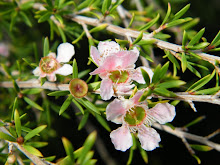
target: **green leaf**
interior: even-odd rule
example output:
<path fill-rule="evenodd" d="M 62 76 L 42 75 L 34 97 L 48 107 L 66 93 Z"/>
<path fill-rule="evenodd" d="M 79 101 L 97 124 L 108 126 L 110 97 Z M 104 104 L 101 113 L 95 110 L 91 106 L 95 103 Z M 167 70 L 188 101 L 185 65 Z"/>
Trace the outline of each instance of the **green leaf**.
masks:
<path fill-rule="evenodd" d="M 26 141 L 30 139 L 38 134 L 42 131 L 48 126 L 46 125 L 42 125 L 38 127 L 29 132 L 24 138 Z"/>
<path fill-rule="evenodd" d="M 81 112 L 83 115 L 84 113 L 84 111 L 81 105 L 73 98 L 72 101 L 77 107 Z"/>
<path fill-rule="evenodd" d="M 35 68 L 39 65 L 36 65 L 36 63 L 31 63 L 28 59 L 24 58 L 21 59 L 27 63 L 27 64 L 33 68 Z"/>
<path fill-rule="evenodd" d="M 11 122 L 14 118 L 14 114 L 16 108 L 17 110 L 18 104 L 18 102 L 17 97 L 15 97 L 12 109 Z"/>
<path fill-rule="evenodd" d="M 26 10 L 32 8 L 33 4 L 34 4 L 34 0 L 29 0 L 29 1 L 22 3 L 20 3 L 19 8 L 22 10 Z"/>
<path fill-rule="evenodd" d="M 39 105 L 27 97 L 23 97 L 26 103 L 27 103 L 31 106 L 39 110 L 44 111 L 44 109 Z"/>
<path fill-rule="evenodd" d="M 18 11 L 16 11 L 16 10 L 12 12 L 11 17 L 10 27 L 10 31 L 12 31 L 17 19 Z"/>
<path fill-rule="evenodd" d="M 205 119 L 205 116 L 201 116 L 197 118 L 184 126 L 184 128 L 187 128 L 196 124 L 200 122 L 204 119 Z"/>
<path fill-rule="evenodd" d="M 172 21 L 179 19 L 181 16 L 185 14 L 190 7 L 190 4 L 187 5 L 174 15 L 174 17 Z"/>
<path fill-rule="evenodd" d="M 187 66 L 187 68 L 198 77 L 201 78 L 201 74 L 191 65 L 190 65 L 188 61 Z"/>
<path fill-rule="evenodd" d="M 109 11 L 110 15 L 121 3 L 125 0 L 118 0 L 113 4 L 112 5 Z"/>
<path fill-rule="evenodd" d="M 65 151 L 67 155 L 68 156 L 72 159 L 71 160 L 72 165 L 76 164 L 75 163 L 74 152 L 73 154 L 74 150 L 73 147 L 71 143 L 67 138 L 63 137 L 62 136 L 62 140 L 64 147 Z"/>
<path fill-rule="evenodd" d="M 155 93 L 162 96 L 169 97 L 176 97 L 176 94 L 170 91 L 165 88 L 159 87 L 161 88 L 155 88 L 153 91 L 153 93 Z"/>
<path fill-rule="evenodd" d="M 77 8 L 77 10 L 81 10 L 82 9 L 90 6 L 95 0 L 84 0 L 86 1 L 82 1 L 82 3 L 76 6 Z"/>
<path fill-rule="evenodd" d="M 194 18 L 194 19 L 180 26 L 182 27 L 179 27 L 183 30 L 187 30 L 190 29 L 199 23 L 200 19 L 198 18 Z"/>
<path fill-rule="evenodd" d="M 169 61 L 163 65 L 160 70 L 160 74 L 159 78 L 160 80 L 164 78 L 164 77 L 167 72 L 169 65 Z"/>
<path fill-rule="evenodd" d="M 142 40 L 143 35 L 143 31 L 141 32 L 140 33 L 136 39 L 132 44 L 133 45 L 137 44 L 138 42 Z"/>
<path fill-rule="evenodd" d="M 141 102 L 145 100 L 146 98 L 152 94 L 152 90 L 150 89 L 146 90 L 145 90 L 143 94 L 141 96 L 138 101 Z"/>
<path fill-rule="evenodd" d="M 15 138 L 9 135 L 2 132 L 0 132 L 0 139 L 3 139 L 9 141 L 15 142 L 17 140 Z"/>
<path fill-rule="evenodd" d="M 215 45 L 220 39 L 220 30 L 213 40 L 210 45 L 215 46 Z"/>
<path fill-rule="evenodd" d="M 182 48 L 185 48 L 187 40 L 188 40 L 188 37 L 186 31 L 184 29 L 183 33 L 182 44 Z"/>
<path fill-rule="evenodd" d="M 171 7 L 170 3 L 168 3 L 168 7 L 166 15 L 161 25 L 161 26 L 164 25 L 164 22 L 165 24 L 168 19 L 170 15 L 171 11 Z"/>
<path fill-rule="evenodd" d="M 87 122 L 89 116 L 89 112 L 87 111 L 85 111 L 84 115 L 83 115 L 81 120 L 78 126 L 78 130 L 80 130 L 84 127 Z"/>
<path fill-rule="evenodd" d="M 43 89 L 37 88 L 34 88 L 30 89 L 25 89 L 20 92 L 23 94 L 29 95 L 38 94 L 43 91 Z"/>
<path fill-rule="evenodd" d="M 160 76 L 161 65 L 160 64 L 155 68 L 154 73 L 152 79 L 152 83 L 157 83 L 160 79 L 159 80 Z"/>
<path fill-rule="evenodd" d="M 178 19 L 170 22 L 165 26 L 168 28 L 179 25 L 192 20 L 192 18 L 187 18 L 183 19 Z"/>
<path fill-rule="evenodd" d="M 66 42 L 66 38 L 65 34 L 63 30 L 60 26 L 57 26 L 58 29 L 62 39 L 62 42 L 65 43 Z"/>
<path fill-rule="evenodd" d="M 48 37 L 45 37 L 44 41 L 43 50 L 43 55 L 44 57 L 48 55 L 49 53 L 49 42 Z"/>
<path fill-rule="evenodd" d="M 128 28 L 131 27 L 131 26 L 133 23 L 135 17 L 135 13 L 133 11 L 132 16 L 132 17 L 129 23 Z"/>
<path fill-rule="evenodd" d="M 19 12 L 19 13 L 22 17 L 24 21 L 27 26 L 32 27 L 32 24 L 30 20 L 26 14 L 22 11 Z"/>
<path fill-rule="evenodd" d="M 186 84 L 187 83 L 181 80 L 170 80 L 172 81 L 168 81 L 158 84 L 157 87 L 168 88 L 178 88 L 182 85 Z"/>
<path fill-rule="evenodd" d="M 18 137 L 21 137 L 21 123 L 19 114 L 17 108 L 14 113 L 14 116 L 15 126 Z"/>
<path fill-rule="evenodd" d="M 90 33 L 99 32 L 105 29 L 107 29 L 105 28 L 109 25 L 106 23 L 104 24 L 102 24 L 98 26 L 93 28 L 89 31 Z"/>
<path fill-rule="evenodd" d="M 46 12 L 45 14 L 41 16 L 38 20 L 38 23 L 41 23 L 46 21 L 50 19 L 52 13 L 50 12 Z"/>
<path fill-rule="evenodd" d="M 203 145 L 194 144 L 190 144 L 191 147 L 196 150 L 206 152 L 212 150 L 213 148 L 209 146 Z"/>
<path fill-rule="evenodd" d="M 215 69 L 210 76 L 210 74 L 204 77 L 193 84 L 186 90 L 190 92 L 191 92 L 195 91 L 199 89 L 209 82 L 215 75 Z"/>
<path fill-rule="evenodd" d="M 87 138 L 84 143 L 83 146 L 83 148 L 79 157 L 77 161 L 77 164 L 81 164 L 86 156 L 87 153 L 89 152 L 93 145 L 94 145 L 97 134 L 96 130 L 95 132 L 94 130 Z"/>
<path fill-rule="evenodd" d="M 103 15 L 107 12 L 111 4 L 111 0 L 104 0 L 103 2 L 101 12 L 102 10 Z"/>
<path fill-rule="evenodd" d="M 85 98 L 79 98 L 81 99 L 75 98 L 78 102 L 79 102 L 86 108 L 87 108 L 92 111 L 100 115 L 100 113 L 97 107 Z"/>
<path fill-rule="evenodd" d="M 214 94 L 220 90 L 220 87 L 218 86 L 216 87 L 210 88 L 202 90 L 196 91 L 193 93 L 196 95 L 208 95 L 206 94 L 210 95 Z"/>
<path fill-rule="evenodd" d="M 78 68 L 77 63 L 75 58 L 74 58 L 73 63 L 72 67 L 73 65 L 73 71 L 72 76 L 73 80 L 74 78 L 78 78 Z"/>
<path fill-rule="evenodd" d="M 142 30 L 144 31 L 148 29 L 154 25 L 159 19 L 160 18 L 160 14 L 157 15 L 157 16 L 145 25 L 139 28 L 139 31 L 143 31 Z"/>
<path fill-rule="evenodd" d="M 23 145 L 24 149 L 25 149 L 30 153 L 36 156 L 43 157 L 42 153 L 37 149 L 29 145 L 24 145 L 26 144 Z"/>
<path fill-rule="evenodd" d="M 194 154 L 191 156 L 194 157 L 199 165 L 200 163 L 201 165 L 201 161 L 199 157 Z"/>
<path fill-rule="evenodd" d="M 44 147 L 48 145 L 48 142 L 27 142 L 24 144 L 35 147 L 36 148 L 40 148 Z"/>
<path fill-rule="evenodd" d="M 127 162 L 126 165 L 130 165 L 132 163 L 134 150 L 133 148 L 130 148 L 129 153 L 129 157 Z"/>
<path fill-rule="evenodd" d="M 188 47 L 192 46 L 198 42 L 199 42 L 199 41 L 203 35 L 205 31 L 205 28 L 201 29 L 191 40 L 188 44 L 187 47 L 190 46 Z"/>
<path fill-rule="evenodd" d="M 66 96 L 71 93 L 68 91 L 53 91 L 55 92 L 51 92 L 46 95 L 51 96 Z"/>
<path fill-rule="evenodd" d="M 110 132 L 111 130 L 108 124 L 104 118 L 100 115 L 99 116 L 96 112 L 95 117 L 100 124 L 108 131 Z"/>
<path fill-rule="evenodd" d="M 182 52 L 181 63 L 182 72 L 184 73 L 187 68 L 187 61 L 186 56 L 184 52 Z"/>
<path fill-rule="evenodd" d="M 150 84 L 150 78 L 148 74 L 145 70 L 141 68 L 142 75 L 144 79 L 147 86 L 151 85 Z"/>
<path fill-rule="evenodd" d="M 145 40 L 142 40 L 137 43 L 137 45 L 152 45 L 153 44 L 158 40 L 154 39 L 149 39 Z"/>
<path fill-rule="evenodd" d="M 208 42 L 202 42 L 193 46 L 187 46 L 187 48 L 194 50 L 199 49 L 203 49 L 207 47 L 210 43 Z"/>
<path fill-rule="evenodd" d="M 95 82 L 88 84 L 88 90 L 91 91 L 98 90 L 96 89 L 100 88 L 100 86 L 101 82 L 99 81 L 100 82 Z"/>
<path fill-rule="evenodd" d="M 64 112 L 66 112 L 64 111 L 68 108 L 72 101 L 73 97 L 72 95 L 69 95 L 67 99 L 65 100 L 60 109 L 59 114 L 60 115 Z"/>
<path fill-rule="evenodd" d="M 169 60 L 179 69 L 180 69 L 180 66 L 178 62 L 174 56 L 169 52 L 171 51 L 166 51 L 166 54 Z"/>
<path fill-rule="evenodd" d="M 145 163 L 148 164 L 148 156 L 146 151 L 140 147 L 139 146 L 140 153 Z"/>

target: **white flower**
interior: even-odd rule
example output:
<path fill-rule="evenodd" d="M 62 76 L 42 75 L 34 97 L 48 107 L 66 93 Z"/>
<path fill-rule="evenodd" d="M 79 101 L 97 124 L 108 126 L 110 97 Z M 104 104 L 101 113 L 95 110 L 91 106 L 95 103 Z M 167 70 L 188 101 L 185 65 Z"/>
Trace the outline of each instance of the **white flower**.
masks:
<path fill-rule="evenodd" d="M 39 76 L 40 78 L 47 77 L 49 81 L 56 81 L 56 74 L 64 75 L 65 76 L 71 74 L 72 74 L 73 70 L 72 66 L 69 64 L 60 64 L 63 63 L 69 62 L 75 53 L 74 46 L 69 43 L 63 43 L 59 45 L 57 49 L 57 58 L 55 53 L 49 53 L 46 57 L 42 57 L 39 64 L 39 65 L 40 66 L 33 70 L 33 74 L 36 76 Z"/>

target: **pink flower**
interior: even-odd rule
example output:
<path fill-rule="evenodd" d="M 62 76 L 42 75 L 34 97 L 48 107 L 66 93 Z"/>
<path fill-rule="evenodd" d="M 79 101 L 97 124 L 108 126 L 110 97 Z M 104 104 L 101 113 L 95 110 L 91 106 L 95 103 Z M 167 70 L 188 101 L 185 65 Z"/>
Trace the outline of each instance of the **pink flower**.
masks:
<path fill-rule="evenodd" d="M 71 74 L 72 74 L 73 70 L 72 66 L 69 64 L 61 64 L 64 63 L 69 62 L 75 53 L 74 46 L 69 43 L 63 43 L 59 45 L 57 49 L 57 58 L 55 53 L 50 53 L 46 56 L 41 58 L 39 65 L 34 71 L 33 69 L 33 73 L 35 76 L 39 76 L 40 78 L 47 77 L 49 81 L 56 81 L 56 74 L 64 75 L 65 76 Z"/>
<path fill-rule="evenodd" d="M 155 148 L 159 146 L 159 142 L 161 141 L 160 137 L 156 130 L 150 127 L 154 122 L 159 122 L 160 124 L 164 124 L 172 121 L 176 114 L 174 106 L 167 103 L 159 103 L 149 110 L 146 102 L 140 102 L 138 101 L 140 97 L 143 93 L 142 91 L 138 91 L 131 99 L 124 99 L 122 100 L 116 99 L 107 106 L 106 111 L 106 115 L 107 119 L 117 124 L 122 124 L 122 126 L 117 129 L 112 131 L 110 135 L 112 142 L 117 150 L 125 151 L 130 148 L 133 144 L 131 133 L 137 133 L 137 137 L 139 138 L 142 148 L 148 151 L 154 150 Z"/>
<path fill-rule="evenodd" d="M 121 50 L 119 46 L 116 42 L 110 41 L 112 42 L 101 42 L 98 46 L 98 51 L 95 47 L 91 47 L 91 56 L 93 60 L 98 66 L 98 68 L 89 74 L 94 75 L 98 74 L 101 79 L 102 79 L 100 89 L 100 93 L 103 100 L 107 100 L 111 98 L 112 97 L 114 93 L 121 94 L 123 94 L 129 91 L 135 86 L 132 82 L 134 80 L 138 82 L 139 83 L 145 83 L 141 73 L 140 67 L 139 69 L 134 69 L 135 67 L 135 63 L 137 60 L 139 55 L 139 51 L 135 47 L 134 49 L 129 51 L 127 50 Z M 144 68 L 149 74 L 152 78 L 153 72 L 148 68 L 144 67 Z"/>
<path fill-rule="evenodd" d="M 8 44 L 4 43 L 0 43 L 0 55 L 6 57 L 10 56 L 9 55 L 9 48 Z"/>

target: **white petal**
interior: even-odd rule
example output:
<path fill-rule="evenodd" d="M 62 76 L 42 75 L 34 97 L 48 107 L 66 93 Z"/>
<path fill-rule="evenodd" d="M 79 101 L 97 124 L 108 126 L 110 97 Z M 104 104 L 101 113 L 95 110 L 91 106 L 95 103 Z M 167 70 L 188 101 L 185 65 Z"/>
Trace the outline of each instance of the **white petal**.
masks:
<path fill-rule="evenodd" d="M 138 137 L 140 141 L 141 145 L 142 148 L 147 151 L 151 151 L 155 149 L 157 147 L 159 147 L 159 143 L 161 140 L 159 135 L 155 129 L 146 127 L 147 126 L 142 125 L 140 129 L 138 131 Z"/>
<path fill-rule="evenodd" d="M 33 74 L 36 76 L 40 76 L 41 72 L 40 68 L 38 67 L 37 67 L 33 70 Z"/>
<path fill-rule="evenodd" d="M 121 124 L 122 122 L 122 117 L 126 112 L 126 110 L 123 105 L 123 101 L 118 99 L 114 99 L 114 101 L 113 101 L 109 104 L 108 105 L 106 108 L 106 116 L 107 120 L 110 120 L 116 123 L 117 124 Z"/>
<path fill-rule="evenodd" d="M 101 81 L 100 90 L 100 94 L 103 100 L 109 100 L 113 95 L 114 94 L 112 81 L 108 79 L 104 79 Z"/>
<path fill-rule="evenodd" d="M 68 43 L 63 43 L 59 45 L 57 49 L 57 60 L 60 62 L 69 62 L 71 58 L 72 58 L 75 53 L 74 46 L 72 44 Z"/>
<path fill-rule="evenodd" d="M 65 64 L 53 73 L 63 75 L 65 76 L 69 75 L 73 73 L 73 67 L 72 66 L 68 64 Z"/>
<path fill-rule="evenodd" d="M 123 126 L 117 129 L 112 131 L 110 135 L 111 140 L 115 147 L 115 149 L 123 151 L 125 151 L 130 148 L 133 144 L 132 137 L 128 128 L 126 127 L 128 126 Z"/>
<path fill-rule="evenodd" d="M 98 46 L 98 50 L 100 53 L 104 58 L 112 54 L 113 53 L 115 53 L 119 51 L 120 49 L 120 45 L 117 43 L 113 41 L 106 41 L 102 42 L 99 42 Z"/>
<path fill-rule="evenodd" d="M 155 118 L 157 122 L 161 123 L 159 124 L 164 124 L 168 122 L 171 122 L 175 116 L 176 115 L 175 108 L 174 106 L 168 103 L 160 103 L 158 104 L 154 107 L 150 109 L 149 110 L 149 114 Z"/>

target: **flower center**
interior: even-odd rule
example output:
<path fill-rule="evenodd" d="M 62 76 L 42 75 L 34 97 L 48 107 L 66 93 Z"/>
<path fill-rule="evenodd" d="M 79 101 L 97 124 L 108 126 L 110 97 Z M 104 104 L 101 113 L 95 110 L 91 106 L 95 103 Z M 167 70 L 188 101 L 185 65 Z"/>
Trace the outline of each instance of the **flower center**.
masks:
<path fill-rule="evenodd" d="M 71 79 L 69 86 L 70 91 L 73 96 L 77 98 L 81 98 L 85 96 L 87 94 L 88 90 L 88 86 L 85 81 L 84 81 L 80 79 L 76 78 L 72 80 Z"/>
<path fill-rule="evenodd" d="M 144 120 L 146 116 L 146 114 L 145 110 L 141 107 L 134 107 L 132 108 L 128 111 L 127 112 L 124 118 L 125 121 L 131 126 L 136 126 L 143 123 Z"/>
<path fill-rule="evenodd" d="M 118 83 L 116 84 L 123 83 L 124 83 L 128 80 L 129 74 L 127 71 L 121 71 L 118 70 L 110 72 L 112 74 L 108 77 L 112 80 L 113 83 Z"/>
<path fill-rule="evenodd" d="M 59 68 L 60 66 L 60 65 L 56 59 L 50 56 L 46 56 L 46 57 L 41 58 L 39 65 L 40 68 L 42 72 L 49 74 L 53 72 Z"/>

